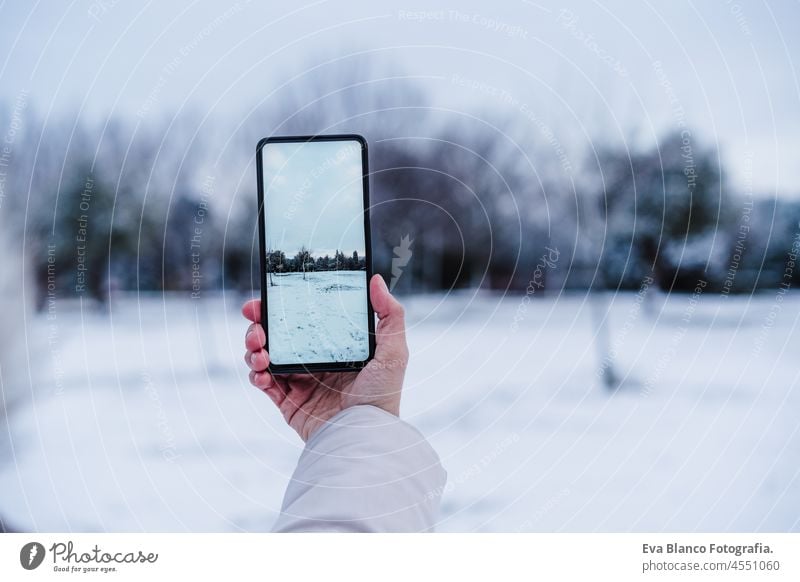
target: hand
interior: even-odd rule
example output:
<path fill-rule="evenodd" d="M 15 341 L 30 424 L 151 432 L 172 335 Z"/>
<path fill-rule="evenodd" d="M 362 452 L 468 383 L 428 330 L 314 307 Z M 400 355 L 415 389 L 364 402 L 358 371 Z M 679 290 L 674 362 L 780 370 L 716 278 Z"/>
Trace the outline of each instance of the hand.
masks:
<path fill-rule="evenodd" d="M 390 293 L 382 277 L 376 274 L 370 281 L 370 300 L 379 320 L 376 330 L 376 345 L 375 356 L 360 372 L 326 372 L 307 374 L 272 375 L 266 370 L 269 364 L 269 354 L 264 348 L 266 338 L 261 322 L 261 300 L 249 300 L 242 308 L 243 315 L 252 322 L 247 331 L 245 341 L 245 360 L 250 368 L 250 382 L 267 394 L 280 410 L 286 421 L 305 441 L 338 412 L 353 406 L 366 404 L 381 408 L 394 415 L 398 415 L 403 381 L 409 353 L 406 342 L 403 307 Z"/>

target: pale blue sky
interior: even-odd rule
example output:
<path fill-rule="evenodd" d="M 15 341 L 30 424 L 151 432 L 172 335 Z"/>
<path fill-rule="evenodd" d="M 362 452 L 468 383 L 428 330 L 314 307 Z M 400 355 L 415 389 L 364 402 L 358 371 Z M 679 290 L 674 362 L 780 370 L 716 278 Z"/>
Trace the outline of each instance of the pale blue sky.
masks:
<path fill-rule="evenodd" d="M 267 243 L 270 248 L 284 250 L 290 257 L 304 244 L 315 256 L 332 255 L 337 248 L 349 256 L 356 250 L 363 257 L 365 246 L 363 219 L 363 203 L 361 149 L 358 141 L 319 141 L 308 143 L 267 143 L 262 150 L 264 181 L 265 220 Z"/>

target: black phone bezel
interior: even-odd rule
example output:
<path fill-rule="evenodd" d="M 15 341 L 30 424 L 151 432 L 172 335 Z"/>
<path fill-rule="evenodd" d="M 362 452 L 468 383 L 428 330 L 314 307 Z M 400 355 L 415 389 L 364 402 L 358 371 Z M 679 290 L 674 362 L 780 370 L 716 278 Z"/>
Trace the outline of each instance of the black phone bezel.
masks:
<path fill-rule="evenodd" d="M 266 243 L 262 150 L 265 145 L 272 143 L 304 143 L 318 141 L 356 141 L 361 145 L 362 163 L 362 183 L 364 210 L 365 262 L 367 281 L 368 345 L 368 358 L 362 361 L 348 362 L 330 362 L 303 364 L 270 364 L 268 370 L 273 374 L 356 371 L 361 369 L 374 357 L 375 347 L 375 317 L 370 298 L 369 287 L 373 275 L 371 239 L 369 189 L 368 148 L 365 138 L 357 134 L 330 134 L 328 135 L 282 136 L 267 137 L 258 141 L 256 148 L 256 161 L 258 208 L 259 250 L 261 301 L 261 319 L 266 338 L 265 347 L 269 351 L 269 334 L 267 314 L 267 290 L 266 279 L 267 273 L 266 256 L 267 252 Z"/>

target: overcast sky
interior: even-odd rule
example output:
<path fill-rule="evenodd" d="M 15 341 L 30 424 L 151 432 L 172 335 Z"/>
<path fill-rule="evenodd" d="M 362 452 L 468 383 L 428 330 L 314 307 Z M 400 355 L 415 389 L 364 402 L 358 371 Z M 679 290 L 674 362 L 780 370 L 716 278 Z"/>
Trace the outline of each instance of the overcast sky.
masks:
<path fill-rule="evenodd" d="M 81 116 L 102 120 L 112 111 L 136 119 L 137 111 L 168 118 L 183 107 L 237 121 L 289 70 L 309 67 L 308 55 L 327 59 L 355 51 L 369 51 L 396 64 L 428 89 L 435 107 L 469 111 L 507 106 L 483 90 L 466 89 L 456 78 L 501 88 L 540 113 L 565 144 L 624 139 L 647 142 L 685 121 L 703 140 L 719 145 L 735 186 L 750 187 L 759 195 L 800 194 L 800 84 L 798 74 L 800 3 L 725 0 L 664 2 L 580 1 L 552 4 L 524 0 L 488 3 L 469 0 L 404 4 L 386 1 L 283 3 L 154 2 L 45 0 L 37 2 L 3 2 L 0 6 L 0 100 L 10 107 L 23 94 L 29 106 L 51 117 L 71 107 L 81 108 Z"/>
<path fill-rule="evenodd" d="M 333 256 L 337 248 L 349 256 L 355 251 L 364 257 L 365 245 L 363 218 L 363 203 L 361 149 L 357 141 L 321 141 L 308 143 L 275 143 L 265 145 L 262 151 L 265 190 L 264 196 L 267 243 L 269 248 L 283 251 L 291 257 L 304 245 L 314 256 Z"/>

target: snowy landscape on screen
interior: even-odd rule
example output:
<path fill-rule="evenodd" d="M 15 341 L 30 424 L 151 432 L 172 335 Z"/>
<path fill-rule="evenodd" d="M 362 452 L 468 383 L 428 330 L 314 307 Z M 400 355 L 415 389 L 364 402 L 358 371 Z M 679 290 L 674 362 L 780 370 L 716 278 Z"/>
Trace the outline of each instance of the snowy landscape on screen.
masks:
<path fill-rule="evenodd" d="M 800 371 L 796 356 L 799 340 L 800 294 L 723 297 L 709 293 L 693 304 L 691 294 L 653 295 L 652 305 L 639 304 L 635 293 L 611 295 L 609 327 L 623 386 L 612 394 L 600 383 L 589 299 L 585 294 L 552 295 L 524 303 L 524 292 L 502 296 L 475 291 L 401 298 L 406 307 L 411 356 L 401 414 L 429 438 L 448 472 L 439 531 L 796 531 L 800 529 Z M 46 531 L 268 531 L 303 445 L 270 400 L 248 383 L 248 369 L 241 360 L 246 323 L 239 312 L 245 297 L 234 293 L 194 300 L 175 295 L 113 297 L 110 315 L 65 299 L 51 322 L 44 313 L 28 324 L 34 389 L 31 394 L 26 371 L 19 384 L 4 383 L 5 394 L 22 390 L 10 420 L 11 449 L 6 449 L 0 477 L 0 514 L 16 529 Z"/>
<path fill-rule="evenodd" d="M 348 362 L 364 361 L 369 355 L 367 308 L 367 288 L 366 271 L 324 271 L 320 272 L 272 274 L 273 285 L 267 284 L 269 331 L 269 349 L 271 361 L 276 364 Z"/>

